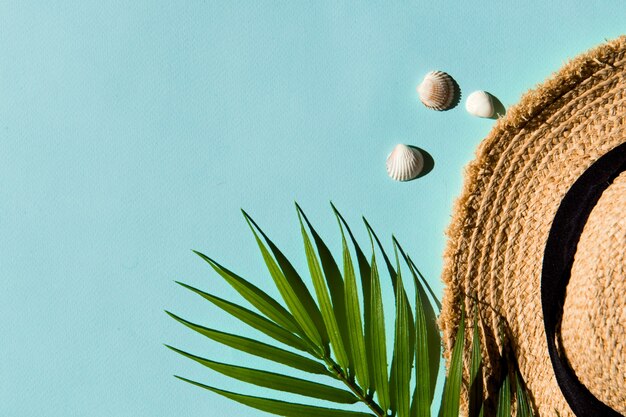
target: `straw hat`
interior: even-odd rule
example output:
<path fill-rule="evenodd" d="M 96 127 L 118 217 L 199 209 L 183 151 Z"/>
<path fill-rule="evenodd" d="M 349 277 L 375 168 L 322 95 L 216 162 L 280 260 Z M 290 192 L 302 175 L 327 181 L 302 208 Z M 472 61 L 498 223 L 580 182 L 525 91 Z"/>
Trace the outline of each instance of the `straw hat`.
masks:
<path fill-rule="evenodd" d="M 444 335 L 445 355 L 449 357 L 462 306 L 470 313 L 476 304 L 479 312 L 485 376 L 491 405 L 497 378 L 501 378 L 500 352 L 506 352 L 525 382 L 536 412 L 541 416 L 585 416 L 618 416 L 626 413 L 626 151 L 626 37 L 621 37 L 575 58 L 540 86 L 526 94 L 495 127 L 478 149 L 476 159 L 468 166 L 463 192 L 456 204 L 448 235 L 443 277 L 446 288 L 440 322 Z"/>

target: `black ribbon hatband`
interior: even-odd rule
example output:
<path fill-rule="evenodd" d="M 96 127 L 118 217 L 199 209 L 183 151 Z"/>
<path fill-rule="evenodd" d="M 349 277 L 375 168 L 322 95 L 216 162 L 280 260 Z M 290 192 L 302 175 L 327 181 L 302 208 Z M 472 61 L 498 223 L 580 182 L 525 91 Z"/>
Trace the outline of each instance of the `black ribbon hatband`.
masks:
<path fill-rule="evenodd" d="M 562 200 L 551 227 L 544 254 L 541 284 L 541 297 L 547 345 L 555 376 L 559 386 L 572 411 L 579 417 L 624 417 L 596 398 L 578 379 L 564 357 L 560 355 L 556 345 L 557 329 L 562 317 L 564 301 L 578 242 L 591 212 L 604 192 L 621 172 L 626 171 L 626 143 L 623 143 L 601 157 L 578 178 Z"/>

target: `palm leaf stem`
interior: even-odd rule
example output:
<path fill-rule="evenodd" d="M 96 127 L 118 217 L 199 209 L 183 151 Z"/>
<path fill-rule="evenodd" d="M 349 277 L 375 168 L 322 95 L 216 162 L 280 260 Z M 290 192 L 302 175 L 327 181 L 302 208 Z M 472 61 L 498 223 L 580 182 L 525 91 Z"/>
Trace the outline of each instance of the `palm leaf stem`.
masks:
<path fill-rule="evenodd" d="M 354 380 L 348 378 L 339 366 L 330 358 L 326 357 L 324 359 L 330 371 L 350 389 L 352 393 L 372 411 L 378 417 L 387 417 L 386 413 L 371 397 L 367 396 Z"/>

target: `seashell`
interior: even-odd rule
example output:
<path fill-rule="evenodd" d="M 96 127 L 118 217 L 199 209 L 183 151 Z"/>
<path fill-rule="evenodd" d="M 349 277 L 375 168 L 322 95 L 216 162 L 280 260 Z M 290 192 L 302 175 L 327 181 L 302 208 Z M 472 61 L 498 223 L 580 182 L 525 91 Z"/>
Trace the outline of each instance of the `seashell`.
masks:
<path fill-rule="evenodd" d="M 488 93 L 484 91 L 479 90 L 472 93 L 467 97 L 465 105 L 467 112 L 475 116 L 485 118 L 489 118 L 493 117 L 495 113 L 495 109 L 494 102 L 492 96 Z"/>
<path fill-rule="evenodd" d="M 440 71 L 432 71 L 427 74 L 417 88 L 420 100 L 425 106 L 432 109 L 441 111 L 450 109 L 456 105 L 455 98 L 458 98 L 458 88 L 451 76 L 444 72 Z"/>
<path fill-rule="evenodd" d="M 393 179 L 399 181 L 408 181 L 417 177 L 422 171 L 424 167 L 424 157 L 418 149 L 402 144 L 398 144 L 389 155 L 386 162 L 387 171 L 389 176 Z"/>

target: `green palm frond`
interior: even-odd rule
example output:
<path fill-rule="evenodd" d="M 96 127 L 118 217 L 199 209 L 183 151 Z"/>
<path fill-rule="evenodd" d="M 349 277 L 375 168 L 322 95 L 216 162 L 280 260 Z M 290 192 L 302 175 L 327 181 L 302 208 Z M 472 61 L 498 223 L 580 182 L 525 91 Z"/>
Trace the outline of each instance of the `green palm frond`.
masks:
<path fill-rule="evenodd" d="M 409 267 L 413 280 L 415 288 L 415 343 L 415 361 L 421 360 L 421 363 L 416 363 L 416 383 L 419 383 L 420 390 L 424 390 L 420 397 L 420 404 L 425 400 L 428 404 L 432 403 L 439 369 L 441 348 L 441 340 L 437 322 L 437 318 L 433 304 L 437 305 L 438 301 L 432 292 L 426 281 L 414 264 L 410 257 L 404 251 L 398 241 L 394 237 L 394 243 L 406 263 Z M 431 295 L 430 300 L 424 287 L 425 285 Z M 417 371 L 418 366 L 420 368 L 418 376 Z"/>
<path fill-rule="evenodd" d="M 272 321 L 250 310 L 233 303 L 197 289 L 182 283 L 178 283 L 182 286 L 198 294 L 229 314 L 248 325 L 278 341 L 297 349 L 310 352 L 314 355 L 318 354 L 311 345 L 304 340 Z"/>
<path fill-rule="evenodd" d="M 178 378 L 189 383 L 208 390 L 245 405 L 270 413 L 287 417 L 372 417 L 372 414 L 319 407 L 301 404 L 297 404 L 245 395 L 234 393 L 209 386 L 182 377 L 176 376 Z"/>
<path fill-rule="evenodd" d="M 354 357 L 351 345 L 351 340 L 349 335 L 348 322 L 346 307 L 345 288 L 343 279 L 337 263 L 328 247 L 314 228 L 301 208 L 296 202 L 296 206 L 301 224 L 301 231 L 304 237 L 307 235 L 302 224 L 303 218 L 314 240 L 318 255 L 320 259 L 324 277 L 327 284 L 332 302 L 332 309 L 336 318 L 337 329 L 342 339 L 335 342 L 343 344 L 344 350 L 349 367 L 349 371 L 354 372 Z"/>
<path fill-rule="evenodd" d="M 363 331 L 363 351 L 367 352 L 365 347 L 371 345 L 372 341 L 372 316 L 370 298 L 371 300 L 371 279 L 372 269 L 367 257 L 356 240 L 349 226 L 343 217 L 331 202 L 331 206 L 339 224 L 339 228 L 343 232 L 344 226 L 349 236 L 356 254 L 363 300 L 363 315 L 362 319 Z M 362 385 L 367 391 L 367 397 L 373 397 L 375 390 L 375 386 L 373 376 L 375 371 L 373 361 L 373 356 L 367 353 L 364 358 L 367 363 L 367 377 L 365 381 L 361 381 Z M 358 304 L 358 294 L 356 290 L 352 290 L 353 304 L 355 298 Z M 350 258 L 349 249 L 344 248 L 344 257 Z M 344 259 L 344 270 L 346 264 Z"/>
<path fill-rule="evenodd" d="M 267 267 L 283 299 L 296 320 L 303 330 L 302 336 L 313 341 L 323 355 L 327 354 L 329 339 L 320 311 L 303 281 L 293 266 L 247 213 L 243 211 L 245 218 L 253 233 Z M 260 233 L 272 253 L 268 249 L 259 236 Z"/>
<path fill-rule="evenodd" d="M 222 374 L 238 380 L 259 386 L 268 388 L 297 394 L 339 403 L 353 404 L 357 402 L 358 398 L 348 391 L 330 386 L 284 375 L 260 370 L 221 363 L 204 358 L 196 356 L 171 346 L 165 345 L 170 349 L 209 368 Z"/>
<path fill-rule="evenodd" d="M 364 337 L 360 306 L 359 302 L 355 271 L 341 222 L 339 222 L 342 238 L 342 249 L 345 281 L 344 300 L 347 332 L 349 340 L 348 344 L 351 350 L 351 355 L 353 363 L 355 376 L 360 385 L 366 389 L 370 388 L 370 368 L 368 364 L 367 357 L 366 342 Z"/>
<path fill-rule="evenodd" d="M 314 360 L 292 352 L 261 342 L 241 336 L 231 334 L 204 327 L 187 321 L 169 312 L 166 313 L 174 319 L 195 331 L 217 342 L 246 353 L 286 365 L 306 372 L 331 376 L 335 376 L 326 366 Z"/>
<path fill-rule="evenodd" d="M 194 355 L 178 348 L 166 345 L 175 352 L 212 370 L 245 383 L 309 398 L 341 404 L 344 409 L 323 407 L 250 396 L 223 390 L 181 377 L 177 378 L 258 410 L 286 417 L 428 417 L 433 402 L 440 357 L 440 337 L 435 311 L 440 309 L 440 304 L 425 279 L 394 237 L 392 241 L 395 257 L 395 266 L 368 221 L 363 219 L 370 238 L 371 255 L 365 254 L 342 215 L 332 206 L 341 234 L 341 263 L 336 260 L 301 208 L 296 204 L 309 275 L 314 292 L 310 292 L 302 277 L 286 257 L 247 213 L 243 212 L 270 275 L 283 301 L 274 299 L 261 289 L 202 253 L 194 251 L 253 307 L 255 311 L 183 283 L 179 284 L 251 327 L 270 337 L 274 342 L 267 343 L 193 323 L 169 312 L 170 316 L 187 327 L 220 344 L 285 366 L 303 374 L 299 377 L 224 363 Z M 444 417 L 459 415 L 465 344 L 465 317 L 462 317 L 443 393 L 440 415 Z M 394 292 L 395 315 L 386 319 L 377 251 L 380 255 Z M 479 340 L 475 316 L 472 343 L 471 381 L 478 381 L 481 369 Z M 472 384 L 470 407 L 472 415 L 482 415 L 482 385 Z M 501 389 L 499 415 L 510 411 L 510 386 L 508 378 Z M 522 410 L 531 410 L 520 383 L 516 380 L 516 396 Z M 325 375 L 328 379 L 321 383 L 308 380 L 306 374 Z M 409 299 L 406 283 L 412 281 L 415 295 L 413 305 Z M 369 408 L 369 414 L 344 408 L 356 404 Z M 386 322 L 393 323 L 393 339 L 388 341 Z"/>
<path fill-rule="evenodd" d="M 259 288 L 250 283 L 229 270 L 202 253 L 197 251 L 192 251 L 212 266 L 211 267 L 245 299 L 262 313 L 277 324 L 294 333 L 301 333 L 301 329 L 291 314 L 276 301 Z"/>
<path fill-rule="evenodd" d="M 411 329 L 415 332 L 414 321 L 409 317 L 410 313 L 410 307 L 408 303 L 408 298 L 404 288 L 401 270 L 396 246 L 394 245 L 396 262 L 397 278 L 396 292 L 395 296 L 396 302 L 396 310 L 394 340 L 394 345 L 391 376 L 393 379 L 392 388 L 393 386 L 392 396 L 395 392 L 395 406 L 391 411 L 404 416 L 409 416 L 411 397 L 410 389 L 411 373 L 414 351 L 409 334 Z"/>
<path fill-rule="evenodd" d="M 533 412 L 529 402 L 528 395 L 522 384 L 521 378 L 518 371 L 515 376 L 516 387 L 517 409 L 517 413 L 518 417 L 533 417 Z"/>
<path fill-rule="evenodd" d="M 427 321 L 427 317 L 425 313 L 425 304 L 428 302 L 422 289 L 418 287 L 415 298 L 415 331 L 416 335 L 415 358 L 415 387 L 411 404 L 411 417 L 426 417 L 430 416 L 430 405 L 432 401 L 436 379 L 431 378 L 431 371 L 429 364 L 434 356 L 439 356 L 439 346 L 437 345 L 436 355 L 429 344 Z M 415 274 L 411 268 L 411 271 L 415 280 Z"/>
<path fill-rule="evenodd" d="M 496 417 L 511 417 L 511 397 L 509 377 L 507 374 L 501 387 L 498 394 L 498 404 L 497 408 Z"/>
<path fill-rule="evenodd" d="M 385 328 L 384 313 L 378 269 L 375 256 L 373 253 L 371 263 L 371 283 L 370 310 L 372 313 L 372 335 L 367 353 L 371 355 L 374 368 L 373 380 L 375 387 L 377 398 L 381 408 L 386 411 L 390 406 L 390 401 L 388 381 L 388 369 Z"/>
<path fill-rule="evenodd" d="M 482 411 L 483 391 L 482 358 L 481 351 L 480 353 L 479 325 L 477 309 L 475 308 L 474 313 L 472 345 L 470 371 L 469 406 L 469 417 L 478 417 Z"/>
<path fill-rule="evenodd" d="M 465 341 L 465 316 L 463 311 L 455 341 L 455 345 L 452 351 L 448 375 L 444 385 L 439 417 L 459 417 L 460 396 L 461 392 L 463 365 L 463 352 Z"/>
<path fill-rule="evenodd" d="M 345 323 L 345 315 L 341 316 L 335 314 L 335 310 L 331 301 L 329 290 L 324 278 L 321 265 L 302 222 L 302 218 L 299 216 L 301 231 L 303 238 L 307 262 L 317 298 L 320 305 L 321 313 L 324 325 L 325 325 L 331 346 L 338 365 L 347 376 L 349 364 L 348 357 L 338 324 L 338 319 Z M 341 282 L 341 291 L 343 294 L 343 282 Z M 343 297 L 341 297 L 342 304 L 343 306 Z"/>

